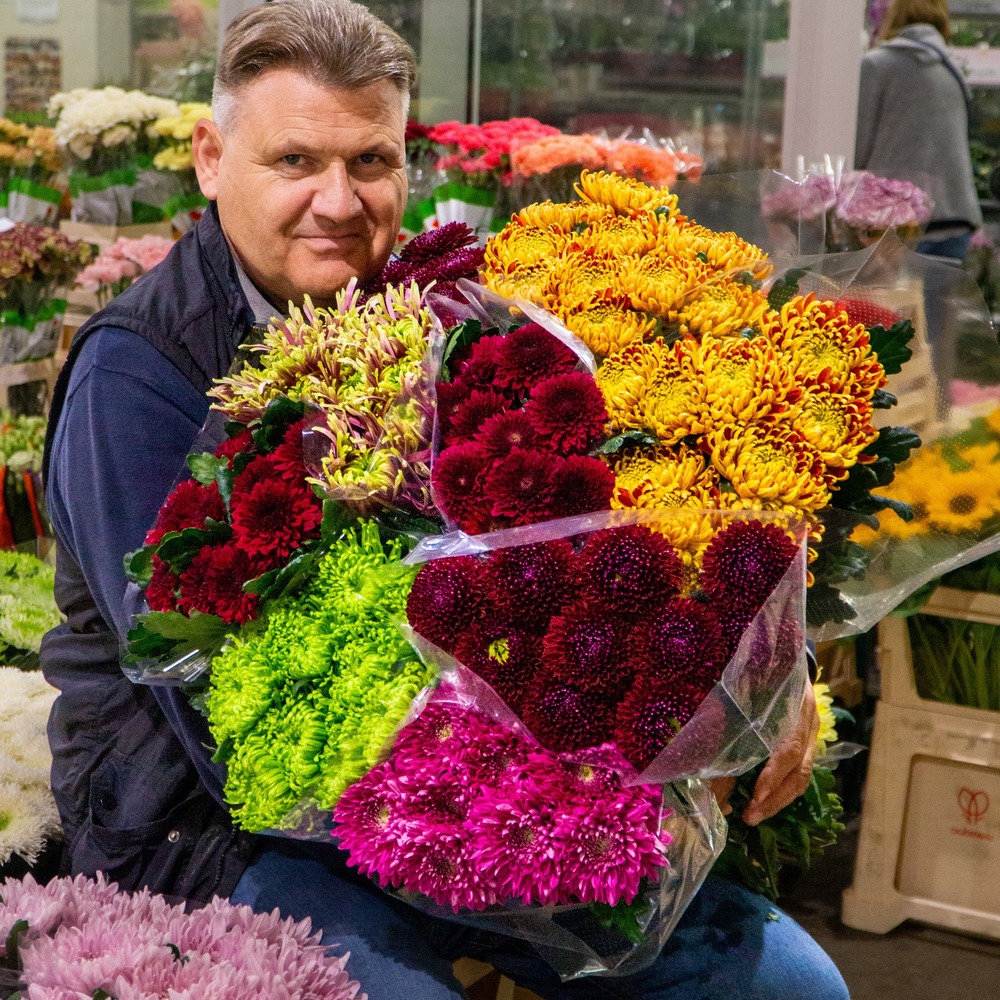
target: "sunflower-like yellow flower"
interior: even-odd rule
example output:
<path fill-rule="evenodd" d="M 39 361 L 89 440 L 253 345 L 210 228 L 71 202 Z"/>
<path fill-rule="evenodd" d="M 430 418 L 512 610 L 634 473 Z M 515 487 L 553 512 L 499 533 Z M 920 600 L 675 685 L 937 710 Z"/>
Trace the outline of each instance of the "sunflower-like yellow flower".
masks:
<path fill-rule="evenodd" d="M 703 434 L 708 426 L 707 388 L 696 364 L 697 342 L 686 339 L 677 342 L 666 356 L 667 362 L 660 367 L 648 384 L 642 403 L 642 425 L 651 430 L 664 445 L 672 445 L 691 435 Z"/>
<path fill-rule="evenodd" d="M 985 418 L 987 428 L 1000 437 L 1000 406 L 990 412 L 988 416 Z"/>
<path fill-rule="evenodd" d="M 580 201 L 565 203 L 554 203 L 550 201 L 544 201 L 527 206 L 512 216 L 510 225 L 519 225 L 531 228 L 552 229 L 568 235 L 614 214 L 612 209 L 606 206 Z M 492 236 L 490 242 L 497 238 Z"/>
<path fill-rule="evenodd" d="M 647 210 L 665 209 L 672 219 L 678 214 L 678 198 L 666 188 L 655 188 L 631 178 L 624 178 L 617 174 L 584 170 L 578 183 L 573 186 L 582 200 L 612 207 L 618 212 L 625 213 Z"/>
<path fill-rule="evenodd" d="M 611 289 L 586 297 L 560 303 L 555 311 L 566 327 L 579 337 L 599 359 L 621 350 L 633 342 L 640 341 L 655 328 L 655 319 L 631 309 L 631 301 L 627 296 L 615 294 Z"/>
<path fill-rule="evenodd" d="M 711 338 L 704 341 L 699 348 L 697 364 L 705 384 L 708 409 L 713 425 L 748 422 L 772 415 L 777 416 L 787 412 L 798 400 L 802 391 L 773 347 L 765 338 L 759 336 L 752 338 L 737 337 L 722 339 Z"/>
<path fill-rule="evenodd" d="M 567 235 L 557 228 L 521 225 L 511 222 L 498 234 L 488 240 L 484 253 L 486 271 L 505 271 L 512 262 L 522 267 L 550 261 L 561 253 L 568 239 Z"/>
<path fill-rule="evenodd" d="M 647 385 L 664 362 L 665 352 L 669 350 L 661 339 L 647 343 L 635 341 L 623 349 L 607 357 L 598 369 L 596 379 L 604 395 L 613 433 L 640 428 L 642 424 L 642 402 Z"/>
<path fill-rule="evenodd" d="M 986 520 L 1000 513 L 1000 497 L 997 492 L 997 483 L 995 469 L 974 467 L 966 471 L 952 472 L 950 476 L 937 478 L 927 484 L 929 522 L 932 527 L 941 531 L 955 534 L 978 531 Z"/>
<path fill-rule="evenodd" d="M 821 755 L 825 753 L 829 746 L 837 741 L 836 720 L 833 710 L 833 699 L 828 684 L 817 681 L 813 685 L 816 702 L 816 706 L 820 721 L 820 726 L 816 741 L 816 755 Z"/>
<path fill-rule="evenodd" d="M 650 253 L 641 256 L 629 258 L 622 262 L 618 279 L 623 290 L 630 295 L 635 308 L 664 318 L 676 317 L 686 299 L 709 280 L 710 274 L 709 268 L 700 261 L 685 261 L 662 254 Z"/>
<path fill-rule="evenodd" d="M 792 415 L 791 422 L 820 453 L 825 464 L 827 482 L 831 484 L 847 476 L 849 469 L 857 463 L 859 455 L 878 437 L 878 431 L 872 424 L 872 406 L 866 399 L 857 399 L 846 393 L 831 392 L 824 385 L 808 385 Z"/>
<path fill-rule="evenodd" d="M 704 285 L 687 298 L 676 311 L 671 312 L 670 319 L 678 324 L 681 332 L 699 337 L 724 337 L 759 327 L 767 310 L 767 300 L 749 284 L 725 278 Z"/>
<path fill-rule="evenodd" d="M 827 382 L 836 390 L 870 400 L 876 390 L 886 384 L 885 372 L 871 348 L 868 331 L 861 323 L 851 324 L 846 314 L 831 302 L 817 299 L 814 294 L 795 297 L 782 307 L 780 314 L 769 312 L 764 320 L 762 331 L 778 349 L 789 355 L 795 375 L 804 381 L 811 377 Z"/>
<path fill-rule="evenodd" d="M 736 497 L 751 501 L 762 508 L 792 511 L 818 511 L 830 501 L 830 492 L 823 475 L 824 467 L 821 455 L 797 430 L 784 424 L 765 422 L 744 425 L 727 424 L 706 434 L 705 444 L 712 462 L 721 476 L 731 484 Z"/>
<path fill-rule="evenodd" d="M 763 250 L 741 238 L 732 232 L 718 233 L 688 220 L 677 219 L 666 235 L 666 249 L 674 256 L 684 259 L 700 259 L 709 264 L 713 269 L 727 272 L 748 271 L 759 278 L 771 272 L 772 267 L 767 260 L 767 255 Z"/>

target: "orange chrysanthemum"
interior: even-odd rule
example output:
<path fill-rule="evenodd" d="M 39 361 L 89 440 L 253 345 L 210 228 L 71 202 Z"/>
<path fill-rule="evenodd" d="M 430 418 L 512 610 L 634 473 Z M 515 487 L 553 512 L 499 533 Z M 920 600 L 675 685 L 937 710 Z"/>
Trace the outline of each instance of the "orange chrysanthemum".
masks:
<path fill-rule="evenodd" d="M 516 263 L 520 266 L 528 266 L 542 262 L 547 262 L 561 253 L 568 239 L 566 235 L 558 229 L 528 226 L 512 222 L 486 244 L 484 258 L 485 267 L 489 270 L 504 270 L 512 263 Z"/>
<path fill-rule="evenodd" d="M 621 266 L 619 280 L 624 291 L 630 295 L 635 308 L 666 318 L 677 316 L 685 301 L 696 293 L 697 289 L 710 279 L 710 270 L 699 261 L 685 261 L 652 253 L 639 257 L 626 259 Z"/>
<path fill-rule="evenodd" d="M 667 235 L 667 251 L 673 255 L 685 259 L 702 259 L 714 269 L 728 272 L 749 271 L 756 277 L 761 277 L 772 269 L 767 260 L 767 255 L 763 250 L 732 233 L 718 233 L 680 217 Z"/>
<path fill-rule="evenodd" d="M 608 207 L 582 201 L 566 203 L 554 203 L 550 201 L 544 201 L 527 206 L 511 217 L 511 223 L 529 227 L 550 228 L 566 234 L 571 234 L 579 227 L 584 227 L 613 214 L 613 210 Z"/>
<path fill-rule="evenodd" d="M 854 398 L 848 394 L 828 392 L 824 386 L 817 391 L 815 386 L 811 391 L 807 387 L 790 421 L 820 453 L 825 464 L 827 481 L 830 485 L 846 476 L 851 466 L 855 465 L 861 452 L 878 437 L 878 431 L 872 424 L 872 407 L 867 400 Z"/>

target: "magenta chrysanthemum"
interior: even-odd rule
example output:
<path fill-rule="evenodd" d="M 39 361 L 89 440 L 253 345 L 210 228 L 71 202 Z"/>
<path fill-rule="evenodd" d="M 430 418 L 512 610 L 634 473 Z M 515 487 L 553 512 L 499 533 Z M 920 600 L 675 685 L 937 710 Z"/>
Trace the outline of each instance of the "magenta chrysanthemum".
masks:
<path fill-rule="evenodd" d="M 599 745 L 612 737 L 615 710 L 601 696 L 584 691 L 555 679 L 542 676 L 538 677 L 523 701 L 522 717 L 531 732 L 542 745 L 556 753 L 572 751 Z"/>
<path fill-rule="evenodd" d="M 455 646 L 455 657 L 489 683 L 510 707 L 517 713 L 524 694 L 542 661 L 540 636 L 513 625 L 495 622 L 475 625 L 464 634 Z"/>
<path fill-rule="evenodd" d="M 584 372 L 567 372 L 546 378 L 534 387 L 524 409 L 540 439 L 559 454 L 566 455 L 584 452 L 602 438 L 608 417 L 603 395 L 591 374 Z"/>
<path fill-rule="evenodd" d="M 555 464 L 552 476 L 552 495 L 549 503 L 552 517 L 568 517 L 610 508 L 616 480 L 610 468 L 600 459 L 582 455 L 572 455 Z"/>
<path fill-rule="evenodd" d="M 486 474 L 491 465 L 488 455 L 479 445 L 470 440 L 447 448 L 440 454 L 434 463 L 432 475 L 432 488 L 440 509 L 464 530 L 475 530 L 486 508 L 485 489 Z"/>
<path fill-rule="evenodd" d="M 495 415 L 487 419 L 475 436 L 474 440 L 492 460 L 504 459 L 514 449 L 532 449 L 535 444 L 536 435 L 530 422 L 522 410 L 511 410 Z"/>
<path fill-rule="evenodd" d="M 626 651 L 626 640 L 630 624 L 623 617 L 604 613 L 598 607 L 587 604 L 577 604 L 563 610 L 561 614 L 551 619 L 543 643 L 545 666 L 555 677 L 582 690 L 608 696 L 620 696 L 632 681 L 632 669 Z"/>
<path fill-rule="evenodd" d="M 549 502 L 553 487 L 551 476 L 551 456 L 544 452 L 515 447 L 505 458 L 495 463 L 486 476 L 485 495 L 493 517 L 511 518 L 515 524 L 531 523 L 549 516 Z"/>
<path fill-rule="evenodd" d="M 569 540 L 559 539 L 548 542 L 517 546 L 498 550 L 492 554 L 489 562 L 493 591 L 491 595 L 497 617 L 500 621 L 526 628 L 544 628 L 550 619 L 566 602 L 575 590 L 576 558 Z"/>
<path fill-rule="evenodd" d="M 631 645 L 638 662 L 638 671 L 666 681 L 686 681 L 705 690 L 716 682 L 728 660 L 722 627 L 714 610 L 698 601 L 682 598 L 675 598 L 665 604 L 658 613 L 640 622 L 632 632 Z"/>
<path fill-rule="evenodd" d="M 640 677 L 618 708 L 614 734 L 614 738 L 625 757 L 637 768 L 645 768 L 674 737 L 679 729 L 689 720 L 705 696 L 705 692 L 684 683 L 677 684 Z"/>
<path fill-rule="evenodd" d="M 341 849 L 349 852 L 347 864 L 358 869 L 361 874 L 377 877 L 382 888 L 389 886 L 387 873 L 395 868 L 399 855 L 399 846 L 405 838 L 406 824 L 400 804 L 400 792 L 389 764 L 382 764 L 373 769 L 359 781 L 347 788 L 336 804 L 334 818 L 338 825 L 337 835 Z"/>
<path fill-rule="evenodd" d="M 506 410 L 510 403 L 505 397 L 491 389 L 473 389 L 464 402 L 451 413 L 449 431 L 444 441 L 449 445 L 474 437 L 489 418 Z"/>
<path fill-rule="evenodd" d="M 735 521 L 720 532 L 707 547 L 702 561 L 701 586 L 707 594 L 725 604 L 732 611 L 757 612 L 793 562 L 797 549 L 795 542 L 777 525 L 754 520 Z"/>
<path fill-rule="evenodd" d="M 484 575 L 482 564 L 472 556 L 433 560 L 425 564 L 417 574 L 407 600 L 407 619 L 412 628 L 425 638 L 449 652 L 453 652 L 464 630 L 477 619 L 485 605 Z"/>
<path fill-rule="evenodd" d="M 587 592 L 594 601 L 606 603 L 610 607 L 634 612 L 643 609 L 651 600 L 662 600 L 678 593 L 685 576 L 684 567 L 677 553 L 665 538 L 643 526 L 637 524 L 595 532 L 589 538 L 583 551 L 583 568 Z"/>
<path fill-rule="evenodd" d="M 569 348 L 538 324 L 529 323 L 507 333 L 497 361 L 496 378 L 498 386 L 522 392 L 528 390 L 544 379 L 556 374 L 572 372 L 578 363 L 578 358 Z"/>
<path fill-rule="evenodd" d="M 495 890 L 486 872 L 474 864 L 469 836 L 463 831 L 456 831 L 449 827 L 440 828 L 429 827 L 415 829 L 401 850 L 398 871 L 399 882 L 411 891 L 420 892 L 436 903 L 454 909 L 480 910 L 497 901 Z"/>

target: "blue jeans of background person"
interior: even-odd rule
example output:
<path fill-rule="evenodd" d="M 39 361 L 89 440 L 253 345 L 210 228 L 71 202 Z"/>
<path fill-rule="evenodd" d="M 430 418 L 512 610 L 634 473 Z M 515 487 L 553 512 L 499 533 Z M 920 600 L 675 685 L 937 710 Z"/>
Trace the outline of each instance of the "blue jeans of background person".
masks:
<path fill-rule="evenodd" d="M 459 1000 L 465 995 L 452 974 L 451 961 L 462 956 L 486 961 L 520 985 L 550 1000 L 848 1000 L 848 990 L 831 960 L 797 924 L 762 898 L 719 878 L 708 878 L 653 966 L 631 977 L 590 977 L 563 984 L 527 943 L 425 915 L 384 893 L 344 865 L 345 855 L 332 845 L 269 839 L 240 881 L 230 900 L 266 913 L 277 907 L 284 916 L 311 917 L 314 927 L 323 927 L 323 940 L 339 953 L 350 951 L 348 970 L 372 1000 Z"/>

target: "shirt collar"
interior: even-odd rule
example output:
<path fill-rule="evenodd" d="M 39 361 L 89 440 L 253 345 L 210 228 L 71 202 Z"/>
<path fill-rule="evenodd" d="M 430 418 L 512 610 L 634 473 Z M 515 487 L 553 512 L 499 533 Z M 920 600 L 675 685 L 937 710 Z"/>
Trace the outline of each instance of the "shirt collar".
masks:
<path fill-rule="evenodd" d="M 245 272 L 234 253 L 233 258 L 240 284 L 254 318 L 254 324 L 266 326 L 275 318 L 281 315 L 274 305 L 269 302 Z"/>

